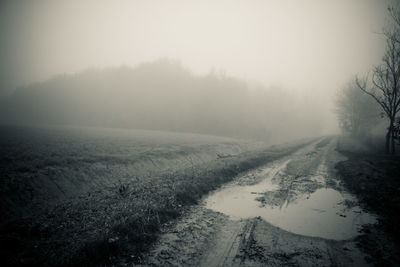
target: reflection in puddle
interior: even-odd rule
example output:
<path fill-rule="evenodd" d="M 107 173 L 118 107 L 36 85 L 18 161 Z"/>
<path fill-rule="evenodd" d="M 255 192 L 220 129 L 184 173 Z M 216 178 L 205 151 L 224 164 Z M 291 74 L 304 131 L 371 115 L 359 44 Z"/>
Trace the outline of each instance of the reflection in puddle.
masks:
<path fill-rule="evenodd" d="M 260 202 L 256 200 L 260 193 L 267 191 L 273 191 L 279 189 L 279 186 L 271 182 L 272 177 L 288 163 L 281 165 L 279 169 L 272 169 L 270 175 L 260 183 L 252 186 L 229 186 L 209 196 L 205 201 L 207 208 L 229 215 L 233 219 L 237 219 L 255 217 L 259 216 L 270 223 L 285 230 L 298 234 L 325 238 L 339 240 L 349 239 L 358 235 L 362 225 L 370 223 L 375 223 L 376 219 L 373 215 L 363 212 L 358 206 L 350 207 L 346 206 L 345 203 L 356 203 L 354 198 L 348 194 L 344 194 L 329 188 L 318 189 L 313 194 L 301 196 L 291 203 L 286 203 L 282 206 L 268 206 L 262 207 Z"/>

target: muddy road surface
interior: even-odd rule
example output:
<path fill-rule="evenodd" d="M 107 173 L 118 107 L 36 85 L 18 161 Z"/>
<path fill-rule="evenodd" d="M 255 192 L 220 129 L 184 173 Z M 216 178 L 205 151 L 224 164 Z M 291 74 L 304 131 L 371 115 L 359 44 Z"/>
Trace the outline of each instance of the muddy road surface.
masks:
<path fill-rule="evenodd" d="M 345 158 L 335 150 L 337 141 L 335 137 L 321 139 L 285 157 L 237 177 L 234 181 L 211 193 L 198 205 L 191 208 L 179 220 L 164 226 L 161 237 L 145 260 L 147 265 L 162 266 L 280 266 L 284 265 L 295 266 L 362 266 L 367 265 L 364 259 L 365 255 L 357 248 L 355 239 L 359 234 L 363 225 L 376 222 L 376 217 L 363 211 L 359 206 L 356 198 L 344 189 L 337 178 L 334 165 Z"/>

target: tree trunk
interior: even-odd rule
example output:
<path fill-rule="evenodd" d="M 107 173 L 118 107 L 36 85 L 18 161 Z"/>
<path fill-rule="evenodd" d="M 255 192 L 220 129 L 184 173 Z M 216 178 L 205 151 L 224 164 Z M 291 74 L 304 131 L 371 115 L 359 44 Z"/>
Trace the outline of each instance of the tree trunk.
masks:
<path fill-rule="evenodd" d="M 389 128 L 388 131 L 386 135 L 386 143 L 385 148 L 386 154 L 390 154 L 390 143 L 391 133 Z"/>
<path fill-rule="evenodd" d="M 394 131 L 394 118 L 390 118 L 390 123 L 386 137 L 386 153 L 394 155 L 395 153 L 395 148 Z"/>
<path fill-rule="evenodd" d="M 392 126 L 391 142 L 392 144 L 391 143 L 392 148 L 391 149 L 391 154 L 394 155 L 396 154 L 396 148 L 395 139 L 395 135 L 394 126 Z"/>
<path fill-rule="evenodd" d="M 391 154 L 394 155 L 396 154 L 396 146 L 395 141 L 394 134 L 392 134 L 392 141 L 391 139 L 392 145 L 392 149 Z"/>

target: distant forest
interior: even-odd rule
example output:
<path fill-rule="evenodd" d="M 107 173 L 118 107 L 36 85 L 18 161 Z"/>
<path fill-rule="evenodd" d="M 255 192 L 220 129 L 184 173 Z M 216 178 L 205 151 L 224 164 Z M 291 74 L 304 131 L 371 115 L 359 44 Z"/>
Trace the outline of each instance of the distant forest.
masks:
<path fill-rule="evenodd" d="M 176 61 L 163 59 L 154 62 L 141 64 L 133 68 L 124 66 L 116 68 L 90 69 L 77 74 L 59 75 L 45 81 L 18 88 L 1 103 L 1 115 L 0 119 L 2 123 L 83 125 L 88 126 L 132 128 L 187 132 L 271 141 L 283 140 L 321 134 L 324 114 L 318 114 L 318 100 L 307 94 L 297 95 L 278 88 L 266 88 L 261 85 L 251 86 L 245 81 L 214 72 L 202 76 L 194 74 Z"/>

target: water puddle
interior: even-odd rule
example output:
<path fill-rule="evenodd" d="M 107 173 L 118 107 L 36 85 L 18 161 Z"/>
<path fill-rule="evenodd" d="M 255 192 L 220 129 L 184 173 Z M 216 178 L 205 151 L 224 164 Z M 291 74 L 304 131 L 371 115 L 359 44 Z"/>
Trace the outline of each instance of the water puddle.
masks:
<path fill-rule="evenodd" d="M 248 186 L 230 185 L 211 195 L 205 201 L 206 207 L 215 211 L 221 212 L 228 215 L 233 219 L 249 218 L 259 216 L 268 222 L 282 229 L 298 234 L 337 240 L 342 240 L 349 239 L 358 235 L 362 225 L 376 222 L 376 217 L 361 210 L 359 206 L 355 205 L 357 202 L 350 194 L 342 193 L 333 189 L 327 188 L 318 189 L 314 193 L 300 196 L 292 202 L 279 206 L 273 206 L 267 205 L 263 207 L 260 201 L 255 200 L 262 192 L 279 190 L 279 185 L 273 183 L 272 178 L 284 168 L 289 161 L 287 161 L 279 166 L 266 169 L 260 173 L 266 175 L 266 179 L 256 185 Z"/>

